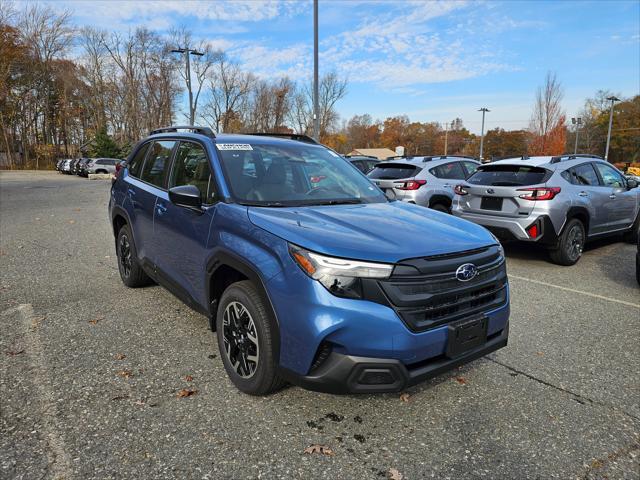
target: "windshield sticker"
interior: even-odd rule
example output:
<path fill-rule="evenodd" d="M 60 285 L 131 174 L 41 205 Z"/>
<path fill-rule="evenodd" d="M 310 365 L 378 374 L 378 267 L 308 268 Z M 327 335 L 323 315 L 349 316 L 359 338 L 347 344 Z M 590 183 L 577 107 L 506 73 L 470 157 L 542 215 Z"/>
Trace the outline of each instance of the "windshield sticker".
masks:
<path fill-rule="evenodd" d="M 218 143 L 217 145 L 216 143 L 217 148 L 222 151 L 252 151 L 253 149 L 251 145 L 249 144 L 227 143 L 223 144 Z"/>

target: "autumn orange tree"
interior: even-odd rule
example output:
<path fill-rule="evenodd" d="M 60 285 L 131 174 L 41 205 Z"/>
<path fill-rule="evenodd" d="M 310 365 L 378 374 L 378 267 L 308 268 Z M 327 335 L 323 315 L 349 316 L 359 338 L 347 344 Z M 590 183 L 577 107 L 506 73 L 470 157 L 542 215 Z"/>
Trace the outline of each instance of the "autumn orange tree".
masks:
<path fill-rule="evenodd" d="M 565 115 L 562 109 L 563 91 L 562 86 L 555 73 L 550 72 L 546 74 L 545 84 L 537 90 L 535 103 L 530 125 L 531 139 L 528 150 L 529 155 L 555 155 L 564 153 L 566 138 Z"/>

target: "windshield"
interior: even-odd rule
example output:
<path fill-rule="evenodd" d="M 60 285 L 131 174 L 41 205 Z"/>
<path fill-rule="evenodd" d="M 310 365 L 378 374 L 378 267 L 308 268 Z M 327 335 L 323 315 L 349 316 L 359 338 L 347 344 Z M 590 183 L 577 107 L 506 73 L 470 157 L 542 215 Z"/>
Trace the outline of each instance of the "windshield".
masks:
<path fill-rule="evenodd" d="M 377 203 L 388 202 L 382 192 L 345 159 L 322 146 L 303 144 L 281 144 L 275 145 L 256 142 L 239 144 L 221 143 L 216 145 L 232 195 L 239 202 L 246 205 L 267 206 L 292 206 L 355 203 Z"/>
<path fill-rule="evenodd" d="M 477 171 L 467 179 L 468 183 L 476 185 L 501 186 L 524 186 L 540 184 L 545 182 L 551 172 L 543 168 L 530 166 L 508 165 L 487 165 L 483 166 L 479 166 Z"/>

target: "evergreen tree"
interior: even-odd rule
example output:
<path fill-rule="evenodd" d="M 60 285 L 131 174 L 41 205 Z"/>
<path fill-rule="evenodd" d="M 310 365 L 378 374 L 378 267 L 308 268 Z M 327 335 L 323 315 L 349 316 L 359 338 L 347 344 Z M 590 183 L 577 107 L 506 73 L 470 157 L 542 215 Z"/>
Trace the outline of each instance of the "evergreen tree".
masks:
<path fill-rule="evenodd" d="M 109 134 L 108 136 L 105 127 L 97 132 L 92 143 L 91 154 L 97 158 L 103 157 L 108 158 L 119 158 L 121 152 L 119 147 Z"/>

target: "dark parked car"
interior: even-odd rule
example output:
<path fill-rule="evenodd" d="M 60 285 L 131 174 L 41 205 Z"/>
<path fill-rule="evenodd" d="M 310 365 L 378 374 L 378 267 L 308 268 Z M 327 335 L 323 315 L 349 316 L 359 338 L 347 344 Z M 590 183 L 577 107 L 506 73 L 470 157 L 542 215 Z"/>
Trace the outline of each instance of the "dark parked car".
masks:
<path fill-rule="evenodd" d="M 346 156 L 345 158 L 350 162 L 363 173 L 366 175 L 381 161 L 375 157 L 360 155 L 362 156 Z"/>
<path fill-rule="evenodd" d="M 93 160 L 94 159 L 88 158 L 81 158 L 76 167 L 76 174 L 83 177 L 87 177 L 88 176 L 87 171 L 87 164 Z"/>
<path fill-rule="evenodd" d="M 159 128 L 133 148 L 126 167 L 119 170 L 111 190 L 109 207 L 121 280 L 127 287 L 140 287 L 154 279 L 187 304 L 208 317 L 217 334 L 220 358 L 231 380 L 241 391 L 256 395 L 272 392 L 288 381 L 310 389 L 336 393 L 394 392 L 506 346 L 509 328 L 509 289 L 503 250 L 496 238 L 481 226 L 431 209 L 388 199 L 365 175 L 348 165 L 342 157 L 306 136 L 292 135 L 288 138 L 228 134 L 214 135 L 211 129 L 191 126 Z M 324 176 L 323 182 L 311 182 L 312 176 Z"/>

